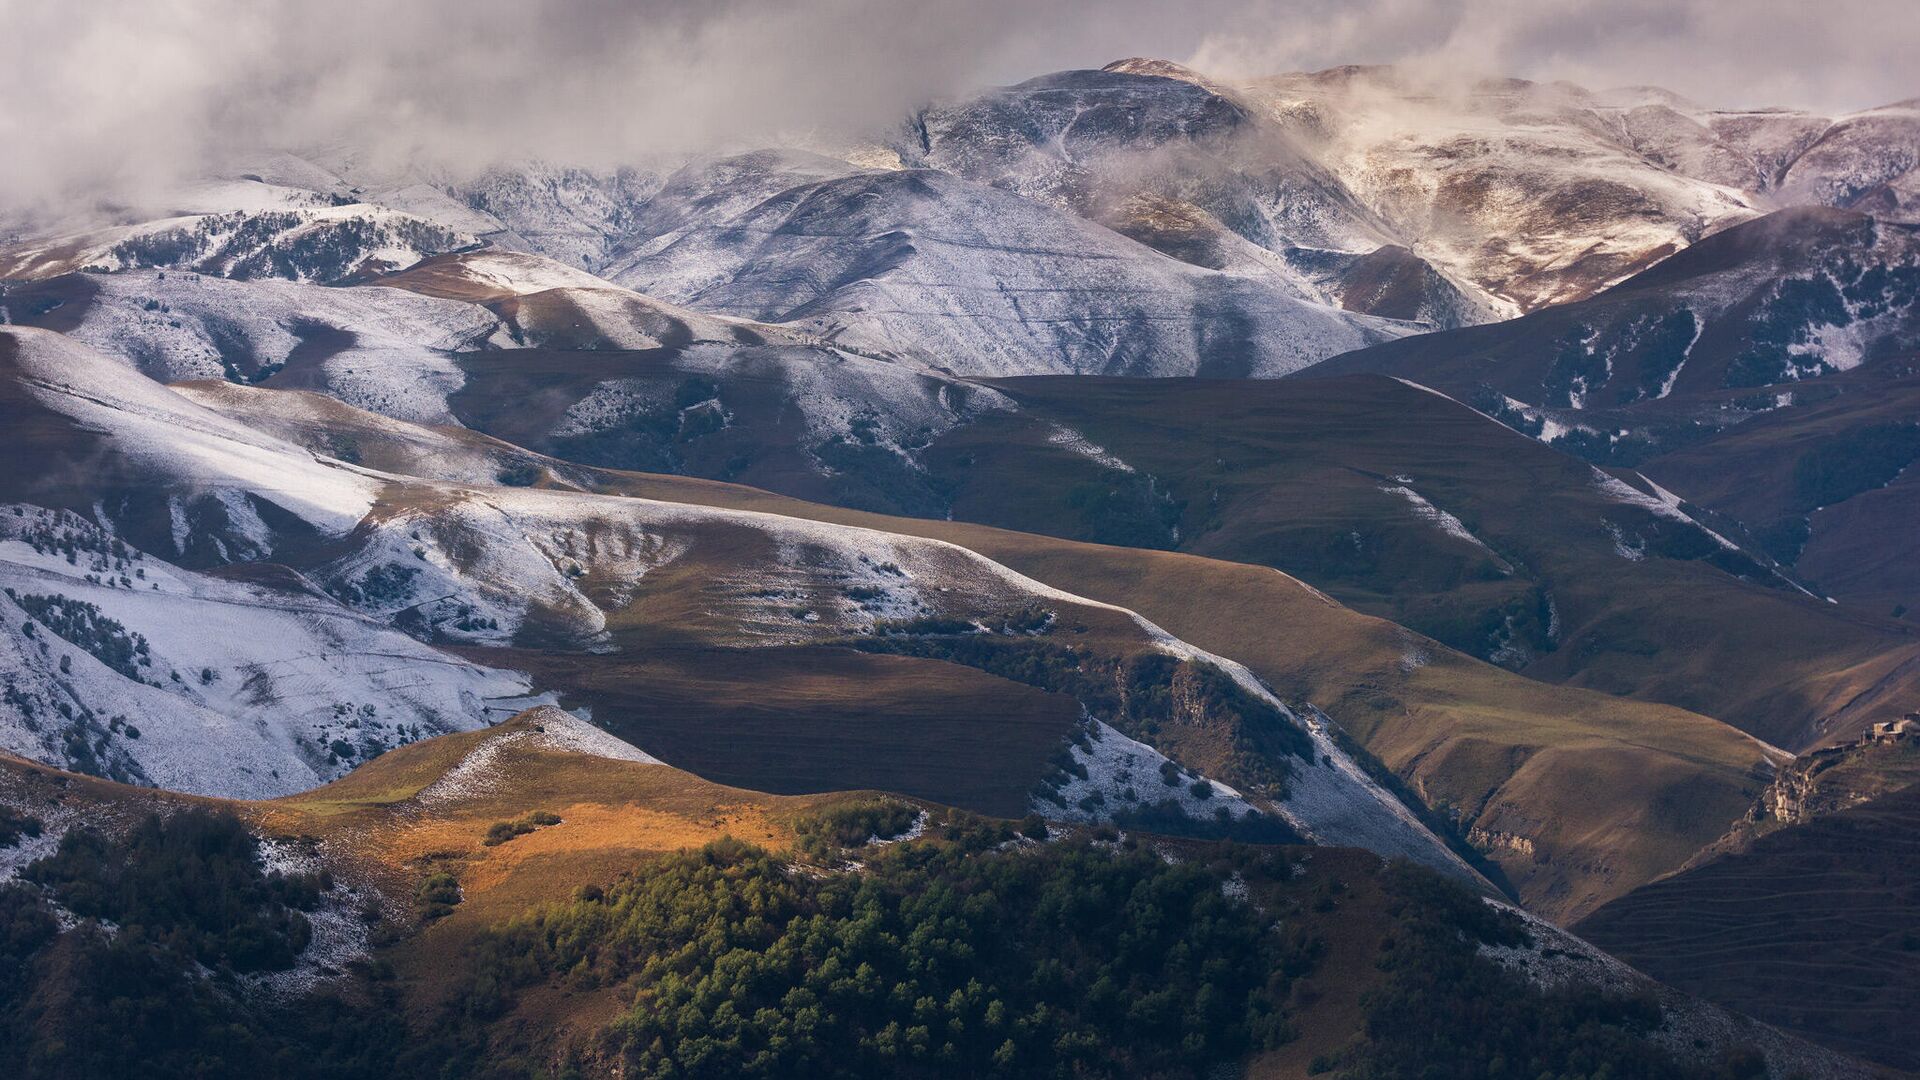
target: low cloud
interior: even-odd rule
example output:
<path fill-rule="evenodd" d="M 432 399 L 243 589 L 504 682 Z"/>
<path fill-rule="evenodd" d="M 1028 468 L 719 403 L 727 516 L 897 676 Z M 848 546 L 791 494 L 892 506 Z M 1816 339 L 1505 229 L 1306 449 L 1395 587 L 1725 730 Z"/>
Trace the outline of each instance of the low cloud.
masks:
<path fill-rule="evenodd" d="M 1780 0 L 1626 0 L 1602 6 L 1570 0 L 1193 0 L 1174 6 L 1151 0 L 992 0 L 934 3 L 881 0 L 336 0 L 302 3 L 268 0 L 0 0 L 0 205 L 134 201 L 240 148 L 351 145 L 369 156 L 462 171 L 513 158 L 538 157 L 601 166 L 818 130 L 857 130 L 891 122 L 916 105 L 986 85 L 1137 54 L 1182 59 L 1211 73 L 1233 77 L 1357 62 L 1404 62 L 1427 70 L 1563 78 L 1594 85 L 1657 83 L 1713 104 L 1786 103 L 1841 110 L 1920 93 L 1910 73 L 1920 34 L 1909 0 L 1830 0 L 1809 6 Z"/>
<path fill-rule="evenodd" d="M 1790 106 L 1840 113 L 1920 95 L 1913 59 L 1920 46 L 1920 18 L 1909 0 L 1608 0 L 1341 0 L 1247 7 L 1236 24 L 1205 32 L 1191 57 L 1194 67 L 1239 77 L 1349 63 L 1397 63 L 1433 77 L 1506 76 L 1574 82 L 1595 89 L 1642 85 L 1661 86 L 1712 107 Z"/>

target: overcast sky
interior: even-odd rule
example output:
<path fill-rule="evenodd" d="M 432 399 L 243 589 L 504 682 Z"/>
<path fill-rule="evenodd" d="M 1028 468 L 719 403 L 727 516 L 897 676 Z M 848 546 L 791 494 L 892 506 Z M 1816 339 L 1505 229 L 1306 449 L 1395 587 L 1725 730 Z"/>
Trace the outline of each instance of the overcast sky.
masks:
<path fill-rule="evenodd" d="M 1789 104 L 1837 112 L 1920 95 L 1920 1 L 1896 0 L 986 0 L 392 0 L 0 0 L 0 204 L 47 197 L 103 198 L 193 172 L 223 147 L 343 142 L 468 168 L 506 157 L 536 156 L 598 164 L 811 127 L 885 123 L 919 102 L 1053 70 L 1142 54 L 1184 61 L 1215 75 L 1231 77 L 1356 63 L 1407 62 L 1437 71 L 1567 79 L 1595 87 L 1656 83 L 1712 105 Z"/>

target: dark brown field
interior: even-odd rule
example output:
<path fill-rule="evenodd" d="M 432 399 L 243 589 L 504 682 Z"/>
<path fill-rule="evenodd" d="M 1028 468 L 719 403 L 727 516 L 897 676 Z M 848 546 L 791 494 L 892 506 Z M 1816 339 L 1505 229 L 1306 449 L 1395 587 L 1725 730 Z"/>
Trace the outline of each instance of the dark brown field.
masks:
<path fill-rule="evenodd" d="M 1080 713 L 1074 700 L 948 663 L 820 647 L 765 649 L 659 649 L 637 654 L 568 654 L 531 651 L 466 650 L 475 660 L 524 669 L 562 693 L 565 704 L 589 706 L 595 722 L 665 761 L 718 783 L 781 794 L 801 794 L 854 789 L 883 789 L 997 816 L 1017 817 L 1027 812 L 1028 798 Z"/>
<path fill-rule="evenodd" d="M 1908 1070 L 1920 1070 L 1920 1042 L 1915 1041 L 1915 1016 L 1920 1013 L 1920 810 L 1920 785 L 1861 806 L 1762 837 L 1752 847 L 1642 888 L 1603 907 L 1574 926 L 1575 932 L 1667 983 L 1843 1051 Z"/>

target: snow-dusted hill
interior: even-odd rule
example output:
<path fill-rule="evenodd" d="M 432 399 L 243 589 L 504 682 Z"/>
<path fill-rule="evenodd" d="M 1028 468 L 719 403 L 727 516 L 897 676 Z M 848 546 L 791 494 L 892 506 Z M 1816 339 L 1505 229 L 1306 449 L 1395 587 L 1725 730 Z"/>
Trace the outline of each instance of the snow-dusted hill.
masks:
<path fill-rule="evenodd" d="M 1225 273 L 1180 262 L 1075 215 L 937 170 L 853 171 L 832 179 L 783 188 L 764 200 L 705 197 L 714 188 L 759 190 L 786 182 L 757 177 L 764 167 L 758 158 L 734 158 L 690 167 L 724 174 L 671 180 L 656 201 L 685 192 L 685 204 L 660 208 L 659 219 L 676 225 L 614 257 L 605 275 L 638 291 L 690 306 L 762 321 L 799 325 L 860 351 L 911 357 L 967 374 L 1279 375 L 1343 349 L 1407 334 L 1413 326 L 1357 316 L 1303 300 L 1266 277 Z"/>
<path fill-rule="evenodd" d="M 925 108 L 868 140 L 691 160 L 656 157 L 611 170 L 540 161 L 503 162 L 475 174 L 374 159 L 349 145 L 232 154 L 204 180 L 148 201 L 147 223 L 29 242 L 0 253 L 0 277 L 193 259 L 212 271 L 339 279 L 369 257 L 388 264 L 474 240 L 541 254 L 606 275 L 619 255 L 667 234 L 738 217 L 782 192 L 872 169 L 925 168 L 976 181 L 1117 230 L 1190 262 L 1269 280 L 1282 290 L 1365 311 L 1378 311 L 1341 279 L 1345 263 L 1390 245 L 1404 248 L 1436 274 L 1425 317 L 1444 327 L 1587 295 L 1722 226 L 1785 205 L 1833 205 L 1911 221 L 1920 161 L 1920 111 L 1911 100 L 1836 118 L 1788 109 L 1710 108 L 1650 86 L 1604 91 L 1511 79 L 1441 87 L 1390 67 L 1345 67 L 1227 83 L 1162 60 L 1129 58 L 1097 71 L 1062 71 Z M 1019 248 L 1018 232 L 993 233 L 1002 247 Z"/>
<path fill-rule="evenodd" d="M 474 728 L 502 718 L 533 701 L 531 683 L 516 673 L 484 668 L 421 643 L 380 621 L 352 612 L 288 569 L 222 576 L 183 569 L 122 542 L 108 528 L 78 515 L 17 504 L 0 508 L 0 679 L 0 746 L 58 766 L 199 794 L 265 798 L 305 790 L 343 775 L 361 760 L 414 739 Z"/>
<path fill-rule="evenodd" d="M 1309 375 L 1385 373 L 1433 387 L 1551 445 L 1602 464 L 1633 466 L 1673 490 L 1661 497 L 1712 509 L 1718 529 L 1793 569 L 1810 588 L 1876 616 L 1910 617 L 1920 599 L 1911 547 L 1920 443 L 1914 358 L 1920 350 L 1920 228 L 1827 208 L 1793 208 L 1723 230 L 1626 282 L 1587 300 L 1538 311 L 1518 320 L 1363 350 L 1319 365 Z"/>
<path fill-rule="evenodd" d="M 971 385 L 913 359 L 877 359 L 829 346 L 816 332 L 708 314 L 648 297 L 544 257 L 491 248 L 435 257 L 361 287 L 327 287 L 276 280 L 239 282 L 191 273 L 151 270 L 72 275 L 0 287 L 0 309 L 16 324 L 56 330 L 160 381 L 206 380 L 321 392 L 351 405 L 402 420 L 474 427 L 532 448 L 597 465 L 763 477 L 799 472 L 826 481 L 851 456 L 910 481 L 916 452 L 944 431 L 1011 404 L 995 390 Z"/>
<path fill-rule="evenodd" d="M 904 164 L 950 172 L 1074 212 L 1195 265 L 1272 279 L 1295 295 L 1346 309 L 1449 326 L 1485 321 L 1502 313 L 1499 303 L 1432 272 L 1409 275 L 1401 287 L 1418 289 L 1418 298 L 1391 298 L 1348 281 L 1355 261 L 1405 239 L 1365 206 L 1282 125 L 1275 124 L 1219 85 L 1161 61 L 1122 61 L 1103 70 L 1061 72 L 920 112 L 888 146 Z"/>
<path fill-rule="evenodd" d="M 1436 387 L 1546 441 L 1600 460 L 1636 461 L 1769 411 L 1821 400 L 1827 392 L 1795 385 L 1877 364 L 1903 362 L 1920 344 L 1920 232 L 1913 226 L 1882 222 L 1853 211 L 1798 207 L 1731 227 L 1594 298 L 1537 312 L 1511 322 L 1450 332 L 1365 350 L 1319 365 L 1313 374 L 1372 372 L 1396 375 Z"/>
<path fill-rule="evenodd" d="M 1524 309 L 1581 298 L 1687 245 L 1714 229 L 1759 213 L 1763 205 L 1723 169 L 1711 170 L 1721 181 L 1689 175 L 1637 148 L 1621 117 L 1632 110 L 1606 106 L 1581 88 L 1508 80 L 1483 83 L 1462 94 L 1437 93 L 1389 69 L 1343 68 L 1256 81 L 1239 89 L 1254 110 L 1291 130 L 1365 204 L 1430 262 Z"/>
<path fill-rule="evenodd" d="M 9 451 L 42 453 L 42 471 L 0 481 L 0 497 L 19 501 L 0 559 L 10 604 L 0 615 L 9 644 L 6 748 L 54 762 L 206 792 L 271 792 L 306 786 L 348 760 L 424 733 L 484 723 L 492 699 L 527 694 L 526 680 L 447 657 L 415 640 L 617 651 L 660 639 L 751 649 L 835 642 L 955 624 L 1019 642 L 1065 619 L 1081 627 L 1081 647 L 1152 653 L 1226 677 L 1311 746 L 1260 799 L 1309 837 L 1408 857 L 1471 876 L 1449 849 L 1320 731 L 1285 707 L 1243 667 L 1182 642 L 1131 612 L 1063 593 L 952 543 L 777 515 L 554 488 L 461 484 L 361 469 L 245 423 L 235 402 L 219 413 L 49 330 L 0 329 L 0 406 L 36 438 Z M 208 567 L 196 574 L 158 556 L 170 550 Z M 1037 629 L 1010 622 L 1035 609 L 1049 612 Z"/>
<path fill-rule="evenodd" d="M 273 277 L 300 281 L 337 282 L 410 265 L 427 255 L 474 246 L 476 238 L 425 217 L 360 203 L 315 208 L 277 209 L 248 206 L 28 241 L 0 249 L 0 278 L 44 278 L 79 270 L 99 272 L 154 267 L 191 271 L 244 280 Z M 227 208 L 251 201 L 249 187 L 221 185 L 208 192 L 196 189 L 196 198 L 216 198 Z"/>
<path fill-rule="evenodd" d="M 1782 201 L 1854 208 L 1895 221 L 1920 222 L 1920 98 L 1840 117 L 1821 127 L 1819 133 L 1777 173 L 1769 187 Z"/>
<path fill-rule="evenodd" d="M 319 389 L 361 407 L 424 422 L 452 423 L 445 399 L 462 385 L 453 353 L 486 346 L 493 338 L 511 344 L 501 318 L 484 308 L 391 288 L 332 288 L 277 279 L 244 282 L 180 270 L 135 269 L 113 274 L 74 274 L 44 281 L 18 284 L 0 291 L 0 304 L 15 323 L 57 329 L 107 355 L 119 357 L 157 381 L 216 379 Z"/>
<path fill-rule="evenodd" d="M 1131 58 L 1097 71 L 1065 71 L 926 108 L 864 142 L 639 162 L 611 171 L 524 160 L 461 176 L 434 165 L 374 164 L 352 146 L 240 155 L 126 220 L 78 231 L 41 230 L 0 249 L 0 279 L 166 266 L 235 278 L 346 282 L 479 243 L 544 256 L 672 304 L 829 337 L 860 352 L 909 357 L 962 373 L 1283 374 L 1328 355 L 1423 327 L 1462 327 L 1588 296 L 1729 225 L 1793 204 L 1855 208 L 1895 222 L 1914 218 L 1920 115 L 1911 101 L 1837 118 L 1779 109 L 1716 110 L 1650 87 L 1608 91 L 1504 79 L 1440 90 L 1392 68 L 1345 68 L 1226 83 L 1163 61 Z M 612 331 L 600 343 L 636 344 Z"/>
<path fill-rule="evenodd" d="M 1653 87 L 1595 92 L 1567 83 L 1488 80 L 1466 88 L 1438 88 L 1389 67 L 1347 67 L 1259 79 L 1231 89 L 1250 109 L 1285 126 L 1370 209 L 1435 265 L 1529 309 L 1588 296 L 1717 230 L 1782 206 L 1810 205 L 1860 209 L 1897 221 L 1914 220 L 1920 128 L 1912 102 L 1835 118 L 1786 109 L 1723 110 L 1704 107 Z"/>

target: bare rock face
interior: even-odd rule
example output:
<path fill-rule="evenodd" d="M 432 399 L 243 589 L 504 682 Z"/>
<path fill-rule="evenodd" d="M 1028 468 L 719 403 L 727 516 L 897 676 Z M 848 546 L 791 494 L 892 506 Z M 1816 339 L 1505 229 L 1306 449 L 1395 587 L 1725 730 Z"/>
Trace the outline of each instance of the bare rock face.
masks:
<path fill-rule="evenodd" d="M 1800 757 L 1783 769 L 1763 794 L 1747 820 L 1762 830 L 1798 825 L 1863 804 L 1920 781 L 1920 739 L 1908 734 L 1889 738 L 1868 737 L 1850 745 L 1825 748 Z"/>

